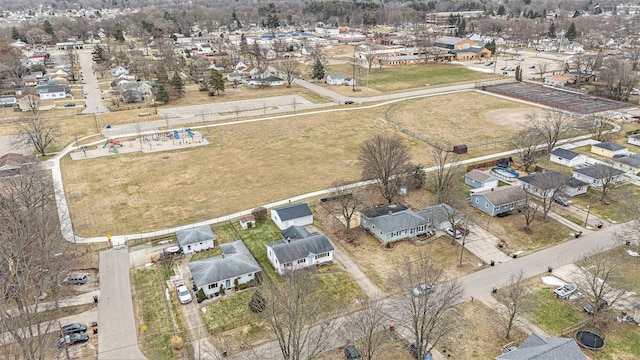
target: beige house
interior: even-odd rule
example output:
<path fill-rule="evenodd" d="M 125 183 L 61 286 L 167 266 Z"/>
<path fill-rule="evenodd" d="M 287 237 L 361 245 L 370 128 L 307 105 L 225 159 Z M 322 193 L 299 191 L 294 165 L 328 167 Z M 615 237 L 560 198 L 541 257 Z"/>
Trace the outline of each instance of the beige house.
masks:
<path fill-rule="evenodd" d="M 627 155 L 627 147 L 608 142 L 600 142 L 602 143 L 595 144 L 591 146 L 591 152 L 596 154 L 610 158 L 613 158 L 617 156 L 623 156 Z"/>

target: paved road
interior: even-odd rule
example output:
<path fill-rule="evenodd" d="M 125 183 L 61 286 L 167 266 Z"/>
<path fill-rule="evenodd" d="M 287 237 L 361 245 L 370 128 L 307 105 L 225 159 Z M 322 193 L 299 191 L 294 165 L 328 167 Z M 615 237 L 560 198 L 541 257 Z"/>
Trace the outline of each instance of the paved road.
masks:
<path fill-rule="evenodd" d="M 135 321 L 129 276 L 129 253 L 124 249 L 120 250 L 110 249 L 100 252 L 99 260 L 100 266 L 100 287 L 101 295 L 98 306 L 99 312 L 99 327 L 98 360 L 146 359 L 137 346 L 137 330 Z"/>
<path fill-rule="evenodd" d="M 88 92 L 85 100 L 86 108 L 81 112 L 84 114 L 97 114 L 111 112 L 103 103 L 101 90 L 97 88 L 98 84 L 98 80 L 96 75 L 93 71 L 92 65 L 93 65 L 91 50 L 78 50 L 79 64 L 81 68 L 81 72 L 86 84 L 84 84 L 82 90 Z"/>

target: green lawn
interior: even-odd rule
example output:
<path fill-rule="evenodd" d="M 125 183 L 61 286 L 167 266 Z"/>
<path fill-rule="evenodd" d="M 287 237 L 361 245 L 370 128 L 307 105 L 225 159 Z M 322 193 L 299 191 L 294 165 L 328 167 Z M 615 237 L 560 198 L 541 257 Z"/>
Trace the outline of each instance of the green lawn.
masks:
<path fill-rule="evenodd" d="M 628 184 L 612 189 L 606 199 L 610 201 L 609 205 L 602 204 L 599 200 L 601 193 L 590 188 L 585 196 L 572 198 L 573 205 L 587 211 L 588 206 L 591 206 L 591 213 L 607 221 L 618 223 L 628 222 L 634 218 L 634 214 L 633 210 L 640 198 L 640 187 L 630 184 Z"/>
<path fill-rule="evenodd" d="M 208 330 L 210 334 L 217 334 L 237 328 L 249 325 L 256 326 L 262 328 L 266 328 L 266 324 L 263 323 L 263 315 L 250 311 L 248 305 L 256 289 L 250 289 L 229 295 L 225 295 L 219 300 L 204 306 L 207 310 L 203 317 Z"/>
<path fill-rule="evenodd" d="M 625 360 L 640 359 L 640 327 L 630 321 L 629 323 L 618 324 L 616 323 L 611 326 L 607 331 L 605 335 L 606 346 L 604 350 L 595 352 L 590 352 L 589 355 L 593 360 Z"/>
<path fill-rule="evenodd" d="M 264 221 L 262 222 L 258 222 L 256 227 L 245 230 L 239 230 L 239 226 L 236 227 L 245 244 L 255 258 L 261 265 L 263 269 L 263 276 L 267 276 L 271 279 L 276 280 L 280 278 L 271 264 L 268 259 L 265 244 L 282 239 L 280 231 L 274 223 L 270 221 Z"/>
<path fill-rule="evenodd" d="M 317 275 L 321 283 L 321 287 L 328 300 L 326 305 L 328 306 L 327 310 L 340 313 L 341 314 L 347 313 L 355 309 L 357 299 L 366 297 L 366 295 L 359 286 L 347 272 L 325 272 Z M 339 306 L 340 308 L 336 309 L 335 306 Z"/>
<path fill-rule="evenodd" d="M 529 316 L 551 336 L 557 336 L 564 330 L 572 326 L 585 319 L 585 314 L 579 309 L 570 306 L 568 302 L 556 298 L 550 289 L 542 289 L 529 294 L 536 308 L 532 310 Z"/>

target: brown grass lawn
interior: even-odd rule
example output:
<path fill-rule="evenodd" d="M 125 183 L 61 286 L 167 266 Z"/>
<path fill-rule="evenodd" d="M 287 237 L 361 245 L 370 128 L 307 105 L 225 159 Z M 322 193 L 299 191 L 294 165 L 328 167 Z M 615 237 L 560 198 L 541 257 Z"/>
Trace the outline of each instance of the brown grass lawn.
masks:
<path fill-rule="evenodd" d="M 377 354 L 377 359 L 411 360 L 415 359 L 411 353 L 408 342 L 399 337 L 395 340 L 391 337 L 385 338 L 385 342 Z M 321 360 L 327 360 L 344 359 L 344 346 L 337 349 L 330 350 L 319 355 L 316 359 Z M 361 349 L 357 341 L 355 345 L 358 350 Z"/>

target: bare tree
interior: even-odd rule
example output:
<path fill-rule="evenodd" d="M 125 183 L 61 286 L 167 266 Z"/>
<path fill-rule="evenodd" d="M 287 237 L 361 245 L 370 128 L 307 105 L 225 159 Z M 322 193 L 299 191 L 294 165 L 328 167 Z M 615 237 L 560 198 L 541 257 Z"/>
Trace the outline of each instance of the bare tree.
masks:
<path fill-rule="evenodd" d="M 363 45 L 363 50 L 361 53 L 361 58 L 364 60 L 367 67 L 367 73 L 370 73 L 373 65 L 377 57 L 376 51 L 374 50 L 377 50 L 377 46 L 375 46 L 375 44 L 368 43 L 365 45 Z"/>
<path fill-rule="evenodd" d="M 540 62 L 535 65 L 537 67 L 535 68 L 537 75 L 538 73 L 541 79 L 545 77 L 544 76 L 548 71 L 549 67 L 549 63 L 545 62 Z"/>
<path fill-rule="evenodd" d="M 611 138 L 611 134 L 610 129 L 615 126 L 614 120 L 611 115 L 605 114 L 599 114 L 594 117 L 587 117 L 583 120 L 584 122 L 584 126 L 589 132 L 595 141 L 606 142 Z"/>
<path fill-rule="evenodd" d="M 291 88 L 291 84 L 299 74 L 298 70 L 299 64 L 298 60 L 297 60 L 292 56 L 282 58 L 276 65 L 278 69 L 284 76 L 287 83 L 287 87 Z"/>
<path fill-rule="evenodd" d="M 317 279 L 307 269 L 287 272 L 282 275 L 282 282 L 271 282 L 266 285 L 264 294 L 266 302 L 265 312 L 267 321 L 278 342 L 280 349 L 285 360 L 293 360 L 312 359 L 327 348 L 334 338 L 336 329 L 336 322 L 331 319 L 331 306 L 338 308 L 339 304 L 329 302 Z"/>
<path fill-rule="evenodd" d="M 398 267 L 393 286 L 400 294 L 395 304 L 399 317 L 398 322 L 410 330 L 417 346 L 417 358 L 422 359 L 437 345 L 458 328 L 460 319 L 455 306 L 463 296 L 463 289 L 458 281 L 445 278 L 445 272 L 437 265 L 437 259 L 426 254 L 420 252 L 415 260 L 406 259 Z"/>
<path fill-rule="evenodd" d="M 359 159 L 362 163 L 363 167 L 363 176 L 367 179 L 372 179 L 377 180 L 375 183 L 382 195 L 389 203 L 393 202 L 398 186 L 402 180 L 402 178 L 410 169 L 410 156 L 408 147 L 404 145 L 399 137 L 383 134 L 379 134 L 364 142 L 361 148 Z"/>
<path fill-rule="evenodd" d="M 49 177 L 34 168 L 23 171 L 20 176 L 5 178 L 0 181 L 0 256 L 0 292 L 3 300 L 0 304 L 0 328 L 14 343 L 10 345 L 17 359 L 47 359 L 55 341 L 51 336 L 43 336 L 58 327 L 56 321 L 48 321 L 49 314 L 43 311 L 58 308 L 58 300 L 61 294 L 58 276 L 63 270 L 66 260 L 61 256 L 57 256 L 62 242 L 60 228 L 52 184 Z"/>
<path fill-rule="evenodd" d="M 358 299 L 360 306 L 360 310 L 354 313 L 347 318 L 344 328 L 347 338 L 348 339 L 357 343 L 363 359 L 368 360 L 375 359 L 384 347 L 387 339 L 387 334 L 382 330 L 388 321 L 387 317 L 380 301 L 375 301 L 368 298 Z"/>
<path fill-rule="evenodd" d="M 602 310 L 599 305 L 605 300 L 610 307 L 624 296 L 625 292 L 623 283 L 619 281 L 620 272 L 624 270 L 619 267 L 619 263 L 614 254 L 607 252 L 602 252 L 598 252 L 590 256 L 584 258 L 580 263 L 579 272 L 576 279 L 577 286 L 588 295 L 594 301 L 593 314 L 597 316 Z"/>
<path fill-rule="evenodd" d="M 531 230 L 531 225 L 537 217 L 540 207 L 539 203 L 533 201 L 531 193 L 526 192 L 525 203 L 521 210 L 521 214 L 524 216 L 525 224 L 524 228 L 526 232 Z"/>
<path fill-rule="evenodd" d="M 518 317 L 526 308 L 528 304 L 527 297 L 528 292 L 527 287 L 524 283 L 525 278 L 522 269 L 511 275 L 507 284 L 496 295 L 497 300 L 504 306 L 498 309 L 505 317 L 507 321 L 505 325 L 505 335 L 506 339 L 510 339 L 511 331 L 515 322 Z"/>
<path fill-rule="evenodd" d="M 540 209 L 543 215 L 543 220 L 547 220 L 548 213 L 554 203 L 553 197 L 559 194 L 565 185 L 567 180 L 566 176 L 558 172 L 548 170 L 540 173 L 534 173 L 528 176 L 528 178 L 524 183 L 523 188 L 524 190 L 537 196 L 540 203 Z"/>
<path fill-rule="evenodd" d="M 68 47 L 66 51 L 65 56 L 65 60 L 69 63 L 71 74 L 71 79 L 72 81 L 76 80 L 75 69 L 75 67 L 78 62 L 78 56 L 75 50 L 76 49 L 72 47 Z"/>
<path fill-rule="evenodd" d="M 433 144 L 432 148 L 431 157 L 435 165 L 435 170 L 431 172 L 431 182 L 434 189 L 438 196 L 438 202 L 441 203 L 445 201 L 447 197 L 447 191 L 453 180 L 460 166 L 459 161 L 459 156 L 451 151 L 442 144 Z"/>
<path fill-rule="evenodd" d="M 353 186 L 347 181 L 343 179 L 335 181 L 332 186 L 334 190 L 333 195 L 335 199 L 333 203 L 337 205 L 338 210 L 344 219 L 346 230 L 346 238 L 350 243 L 352 240 L 350 236 L 351 223 L 354 216 L 363 209 L 366 199 L 362 188 Z"/>
<path fill-rule="evenodd" d="M 53 143 L 57 140 L 60 134 L 59 127 L 50 120 L 40 117 L 40 100 L 38 96 L 29 94 L 24 97 L 22 101 L 26 101 L 31 116 L 24 117 L 16 123 L 16 131 L 13 137 L 14 143 L 18 146 L 34 146 L 36 151 L 42 156 L 46 155 L 45 150 Z"/>
<path fill-rule="evenodd" d="M 599 190 L 601 195 L 599 201 L 604 202 L 611 190 L 620 185 L 623 181 L 622 177 L 623 171 L 616 169 L 610 165 L 602 164 L 597 164 L 593 165 L 594 173 L 598 180 L 592 184 L 593 187 Z"/>
<path fill-rule="evenodd" d="M 537 112 L 532 112 L 527 115 L 527 119 L 530 123 L 533 129 L 537 131 L 542 139 L 547 145 L 546 152 L 550 153 L 556 145 L 559 140 L 564 138 L 568 131 L 572 128 L 573 122 L 571 117 L 556 109 L 545 112 L 544 116 L 540 116 Z"/>
<path fill-rule="evenodd" d="M 536 160 L 537 155 L 539 151 L 538 146 L 543 141 L 537 130 L 528 127 L 520 131 L 510 139 L 511 146 L 516 150 L 519 159 L 522 163 L 524 167 L 524 171 L 528 172 L 530 167 Z"/>

